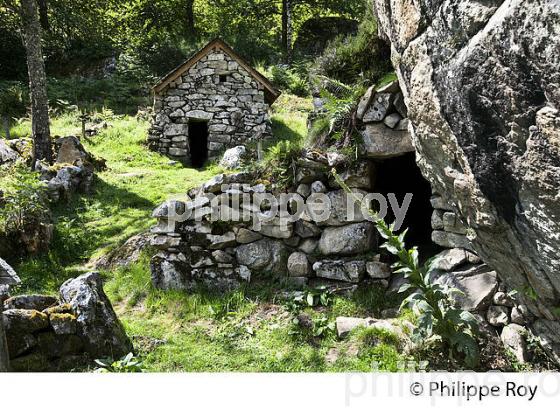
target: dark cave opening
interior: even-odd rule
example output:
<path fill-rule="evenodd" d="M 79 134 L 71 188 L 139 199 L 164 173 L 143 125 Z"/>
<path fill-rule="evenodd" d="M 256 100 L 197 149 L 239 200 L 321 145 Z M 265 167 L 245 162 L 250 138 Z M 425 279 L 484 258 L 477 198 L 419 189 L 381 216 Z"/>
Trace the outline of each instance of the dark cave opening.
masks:
<path fill-rule="evenodd" d="M 430 201 L 432 190 L 430 184 L 422 175 L 415 161 L 415 152 L 400 156 L 376 161 L 376 177 L 374 191 L 381 194 L 386 198 L 389 193 L 394 193 L 400 207 L 407 193 L 412 193 L 412 199 L 399 233 L 408 227 L 408 231 L 405 241 L 407 247 L 418 246 L 422 260 L 431 257 L 442 249 L 431 241 L 431 216 L 433 210 Z M 395 220 L 395 216 L 389 205 L 386 221 L 391 222 Z"/>

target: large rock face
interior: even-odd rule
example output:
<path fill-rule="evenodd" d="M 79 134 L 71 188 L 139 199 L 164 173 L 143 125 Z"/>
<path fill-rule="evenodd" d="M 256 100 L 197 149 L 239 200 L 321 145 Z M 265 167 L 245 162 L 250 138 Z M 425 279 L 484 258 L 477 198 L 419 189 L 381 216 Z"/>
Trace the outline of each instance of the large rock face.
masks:
<path fill-rule="evenodd" d="M 552 0 L 490 0 L 483 2 L 463 0 L 376 0 L 380 31 L 392 43 L 392 55 L 412 124 L 413 140 L 420 168 L 435 190 L 451 201 L 466 225 L 476 251 L 495 270 L 510 289 L 534 289 L 538 297 L 536 301 L 524 297 L 533 314 L 551 320 L 559 319 L 553 308 L 559 305 L 560 283 L 560 140 L 560 2 Z"/>

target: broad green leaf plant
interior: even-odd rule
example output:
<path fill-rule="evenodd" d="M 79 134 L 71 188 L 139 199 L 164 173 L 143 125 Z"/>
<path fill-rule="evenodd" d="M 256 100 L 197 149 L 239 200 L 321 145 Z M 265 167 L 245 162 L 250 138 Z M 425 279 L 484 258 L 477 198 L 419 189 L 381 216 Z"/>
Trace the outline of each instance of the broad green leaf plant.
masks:
<path fill-rule="evenodd" d="M 125 356 L 118 360 L 114 361 L 110 359 L 98 359 L 94 361 L 99 367 L 94 371 L 97 373 L 138 373 L 143 372 L 143 363 L 130 352 Z"/>
<path fill-rule="evenodd" d="M 478 325 L 476 318 L 469 312 L 458 308 L 453 301 L 453 295 L 462 292 L 438 282 L 431 269 L 433 259 L 428 260 L 422 267 L 419 262 L 419 255 L 417 247 L 407 249 L 405 242 L 406 230 L 399 234 L 395 232 L 394 224 L 389 225 L 374 211 L 370 209 L 363 209 L 370 214 L 379 233 L 386 241 L 380 246 L 399 259 L 392 266 L 393 274 L 402 273 L 407 280 L 399 289 L 398 293 L 413 292 L 402 301 L 400 309 L 410 307 L 419 320 L 412 336 L 415 343 L 419 344 L 426 341 L 440 338 L 449 348 L 450 357 L 455 353 L 463 354 L 467 366 L 472 368 L 477 366 L 479 361 L 479 348 L 475 337 Z M 339 184 L 355 201 L 361 202 L 333 169 L 332 173 Z"/>

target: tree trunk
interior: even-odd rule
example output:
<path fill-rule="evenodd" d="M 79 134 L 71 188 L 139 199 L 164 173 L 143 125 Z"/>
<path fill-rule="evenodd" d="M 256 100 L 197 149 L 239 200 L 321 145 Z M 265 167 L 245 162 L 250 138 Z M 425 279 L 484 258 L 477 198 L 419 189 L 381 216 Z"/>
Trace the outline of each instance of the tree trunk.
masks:
<path fill-rule="evenodd" d="M 9 356 L 4 325 L 3 324 L 2 315 L 4 299 L 5 299 L 2 285 L 0 285 L 0 372 L 9 372 Z"/>
<path fill-rule="evenodd" d="M 192 38 L 196 36 L 195 18 L 194 13 L 194 1 L 196 0 L 186 0 L 186 22 L 185 20 L 186 27 L 185 27 L 187 35 Z"/>
<path fill-rule="evenodd" d="M 41 44 L 41 29 L 35 0 L 21 0 L 21 15 L 23 40 L 27 56 L 27 61 L 31 102 L 32 128 L 32 135 L 34 143 L 33 152 L 33 166 L 34 168 L 37 160 L 44 160 L 52 164 L 52 151 L 50 134 L 48 104 L 46 76 Z"/>
<path fill-rule="evenodd" d="M 281 45 L 284 57 L 285 62 L 287 58 L 288 41 L 287 43 L 287 6 L 288 0 L 282 0 L 282 20 L 281 41 Z"/>
<path fill-rule="evenodd" d="M 5 138 L 9 140 L 11 136 L 10 135 L 10 117 L 7 115 L 6 114 L 3 118 L 3 123 L 5 130 Z"/>
<path fill-rule="evenodd" d="M 284 57 L 285 63 L 290 64 L 292 63 L 293 57 L 292 43 L 293 31 L 292 23 L 293 17 L 293 0 L 282 0 L 282 46 L 284 53 Z"/>
<path fill-rule="evenodd" d="M 43 30 L 48 31 L 50 30 L 49 20 L 48 17 L 48 13 L 47 0 L 37 0 L 37 4 L 38 6 L 40 23 Z"/>
<path fill-rule="evenodd" d="M 4 327 L 2 321 L 0 321 L 0 372 L 8 372 L 9 368 L 9 358 L 5 333 Z M 1 314 L 1 308 L 0 310 L 0 316 Z"/>

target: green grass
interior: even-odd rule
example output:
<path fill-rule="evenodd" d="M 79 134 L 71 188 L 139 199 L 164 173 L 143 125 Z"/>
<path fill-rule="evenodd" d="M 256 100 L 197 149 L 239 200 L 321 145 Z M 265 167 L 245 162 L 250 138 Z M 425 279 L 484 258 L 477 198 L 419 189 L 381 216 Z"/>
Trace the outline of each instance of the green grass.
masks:
<path fill-rule="evenodd" d="M 254 284 L 249 288 L 239 289 L 223 296 L 202 290 L 190 294 L 156 290 L 151 285 L 147 264 L 143 261 L 128 268 L 112 272 L 105 289 L 113 301 L 129 335 L 133 337 L 147 371 L 161 372 L 190 371 L 318 372 L 331 371 L 370 371 L 374 362 L 379 362 L 381 370 L 398 371 L 398 364 L 407 358 L 399 351 L 393 338 L 388 334 L 383 334 L 378 343 L 363 336 L 364 331 L 358 329 L 346 340 L 338 340 L 332 331 L 321 337 L 314 337 L 311 332 L 293 323 L 294 314 L 286 301 L 276 298 L 277 290 L 270 284 Z M 304 308 L 302 312 L 313 318 L 327 317 L 330 323 L 341 313 L 340 306 L 344 304 L 344 313 L 349 315 L 372 314 L 371 307 L 361 303 L 368 298 L 362 295 L 356 298 L 334 297 L 332 305 L 327 307 Z M 164 340 L 164 344 L 158 345 L 149 341 Z M 372 299 L 379 292 L 372 288 Z M 336 351 L 336 360 L 328 359 Z M 378 304 L 375 309 L 383 308 Z"/>
<path fill-rule="evenodd" d="M 172 165 L 168 158 L 148 150 L 145 144 L 148 123 L 129 116 L 120 116 L 110 121 L 111 127 L 83 142 L 87 150 L 96 156 L 106 160 L 107 169 L 97 173 L 92 195 L 76 195 L 68 202 L 61 201 L 53 210 L 55 222 L 55 238 L 49 254 L 26 260 L 17 267 L 27 290 L 44 291 L 55 291 L 62 281 L 75 275 L 87 262 L 100 256 L 120 245 L 130 237 L 146 230 L 156 222 L 150 217 L 153 209 L 168 198 L 184 196 L 189 189 L 200 184 L 221 170 L 212 164 L 201 170 L 185 168 L 178 164 Z M 80 129 L 80 122 L 75 114 L 68 114 L 52 119 L 52 135 L 77 135 Z M 29 121 L 24 121 L 13 128 L 14 134 L 29 135 Z"/>
<path fill-rule="evenodd" d="M 264 144 L 264 149 L 270 149 L 276 145 L 281 141 L 288 141 L 297 145 L 302 145 L 306 139 L 307 133 L 307 118 L 309 113 L 313 111 L 313 106 L 311 99 L 299 97 L 292 95 L 282 94 L 277 101 L 272 107 L 272 124 L 273 138 Z"/>

